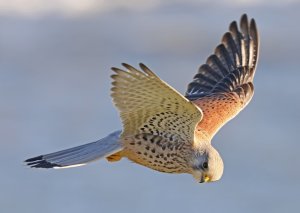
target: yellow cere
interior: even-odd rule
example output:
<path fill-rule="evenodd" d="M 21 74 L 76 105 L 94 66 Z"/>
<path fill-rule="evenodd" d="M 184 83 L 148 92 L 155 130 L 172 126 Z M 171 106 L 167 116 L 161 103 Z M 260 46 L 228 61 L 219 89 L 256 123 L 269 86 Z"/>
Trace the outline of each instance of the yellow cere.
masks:
<path fill-rule="evenodd" d="M 209 176 L 205 175 L 204 180 L 204 182 L 210 182 L 211 178 Z"/>

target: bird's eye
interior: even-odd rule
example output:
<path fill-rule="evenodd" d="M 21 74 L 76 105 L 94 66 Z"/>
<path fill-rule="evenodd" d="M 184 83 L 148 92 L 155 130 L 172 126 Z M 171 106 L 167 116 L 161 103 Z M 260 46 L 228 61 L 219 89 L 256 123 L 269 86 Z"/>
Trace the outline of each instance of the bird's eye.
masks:
<path fill-rule="evenodd" d="M 205 161 L 202 165 L 203 168 L 206 169 L 208 168 L 208 163 L 206 162 Z"/>

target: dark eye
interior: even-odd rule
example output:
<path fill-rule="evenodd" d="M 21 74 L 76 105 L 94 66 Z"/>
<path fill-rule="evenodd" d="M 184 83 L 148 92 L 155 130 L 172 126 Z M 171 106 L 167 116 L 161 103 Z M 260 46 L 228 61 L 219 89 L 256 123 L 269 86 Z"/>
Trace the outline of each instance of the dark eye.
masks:
<path fill-rule="evenodd" d="M 208 168 L 208 163 L 206 162 L 205 161 L 202 165 L 203 168 L 206 169 Z"/>

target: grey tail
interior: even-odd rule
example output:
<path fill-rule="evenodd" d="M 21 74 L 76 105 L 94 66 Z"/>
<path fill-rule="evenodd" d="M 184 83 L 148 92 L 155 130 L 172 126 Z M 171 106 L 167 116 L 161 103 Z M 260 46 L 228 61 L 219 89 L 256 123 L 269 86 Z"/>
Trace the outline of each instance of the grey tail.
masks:
<path fill-rule="evenodd" d="M 104 158 L 112 154 L 122 150 L 122 147 L 120 143 L 119 138 L 121 131 L 116 131 L 97 141 L 79 146 L 60 151 L 44 155 L 41 155 L 36 157 L 30 158 L 24 161 L 27 165 L 33 168 L 68 168 L 72 167 L 81 166 L 93 161 L 97 160 L 101 158 Z"/>

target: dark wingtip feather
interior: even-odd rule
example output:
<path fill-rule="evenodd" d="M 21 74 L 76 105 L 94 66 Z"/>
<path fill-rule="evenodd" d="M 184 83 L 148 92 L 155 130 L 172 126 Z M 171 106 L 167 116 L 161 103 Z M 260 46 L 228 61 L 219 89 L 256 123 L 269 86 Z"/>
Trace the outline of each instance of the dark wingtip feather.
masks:
<path fill-rule="evenodd" d="M 258 37 L 258 32 L 255 20 L 253 19 L 251 19 L 250 24 L 250 35 L 256 43 L 258 43 L 259 35 Z"/>
<path fill-rule="evenodd" d="M 236 21 L 234 21 L 230 23 L 229 27 L 229 31 L 232 32 L 238 32 L 238 26 Z"/>
<path fill-rule="evenodd" d="M 129 73 L 135 73 L 133 74 L 138 75 L 142 74 L 142 72 L 134 67 L 126 63 L 122 63 L 122 67 L 123 65 L 127 70 Z"/>
<path fill-rule="evenodd" d="M 122 66 L 129 70 L 134 69 L 136 69 L 130 65 L 126 63 L 121 63 Z"/>
<path fill-rule="evenodd" d="M 244 13 L 241 17 L 241 23 L 244 22 L 244 23 L 248 23 L 248 17 L 246 13 Z"/>
<path fill-rule="evenodd" d="M 145 64 L 141 63 L 139 63 L 140 68 L 143 70 L 149 70 L 149 69 Z"/>
<path fill-rule="evenodd" d="M 140 68 L 147 74 L 151 76 L 154 76 L 158 78 L 158 76 L 152 71 L 144 64 L 143 63 L 139 63 Z"/>
<path fill-rule="evenodd" d="M 222 43 L 218 45 L 215 50 L 215 53 L 222 61 L 223 66 L 230 71 L 232 71 L 233 68 L 234 70 L 234 59 L 230 57 L 234 57 L 232 56 L 231 56 L 223 43 Z"/>
<path fill-rule="evenodd" d="M 142 68 L 140 69 L 146 73 L 150 72 L 151 74 L 151 71 L 145 64 L 141 63 L 139 63 L 139 67 Z"/>
<path fill-rule="evenodd" d="M 223 36 L 221 40 L 221 42 L 226 43 L 228 43 L 229 40 L 232 39 L 232 36 L 230 32 L 226 32 Z"/>
<path fill-rule="evenodd" d="M 243 14 L 240 21 L 240 28 L 243 34 L 243 35 L 247 37 L 249 33 L 249 25 L 248 18 L 246 14 Z"/>
<path fill-rule="evenodd" d="M 120 69 L 115 67 L 111 67 L 111 70 L 115 72 L 121 71 L 120 70 Z"/>

